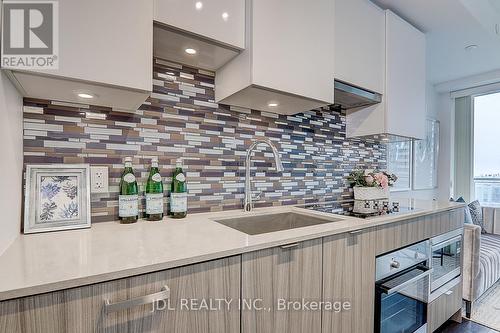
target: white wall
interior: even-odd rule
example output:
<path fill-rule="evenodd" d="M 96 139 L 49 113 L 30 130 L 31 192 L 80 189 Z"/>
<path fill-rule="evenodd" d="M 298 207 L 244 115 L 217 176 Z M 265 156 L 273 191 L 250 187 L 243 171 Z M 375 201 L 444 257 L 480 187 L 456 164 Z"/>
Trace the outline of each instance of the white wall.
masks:
<path fill-rule="evenodd" d="M 3 72 L 0 72 L 0 154 L 1 158 L 0 165 L 0 175 L 2 175 L 2 184 L 0 187 L 0 253 L 1 255 L 20 233 L 22 192 L 23 148 L 23 123 L 22 98 Z"/>

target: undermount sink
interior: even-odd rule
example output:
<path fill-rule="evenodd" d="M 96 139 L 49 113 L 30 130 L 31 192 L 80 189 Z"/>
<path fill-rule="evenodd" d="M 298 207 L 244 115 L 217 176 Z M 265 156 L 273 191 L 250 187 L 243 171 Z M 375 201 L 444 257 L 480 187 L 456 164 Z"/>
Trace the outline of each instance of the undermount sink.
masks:
<path fill-rule="evenodd" d="M 315 216 L 301 214 L 293 212 L 285 212 L 283 213 L 278 213 L 261 215 L 247 216 L 215 220 L 214 221 L 250 235 L 254 235 L 298 228 L 333 222 L 340 221 L 343 219 L 335 218 L 323 218 Z"/>

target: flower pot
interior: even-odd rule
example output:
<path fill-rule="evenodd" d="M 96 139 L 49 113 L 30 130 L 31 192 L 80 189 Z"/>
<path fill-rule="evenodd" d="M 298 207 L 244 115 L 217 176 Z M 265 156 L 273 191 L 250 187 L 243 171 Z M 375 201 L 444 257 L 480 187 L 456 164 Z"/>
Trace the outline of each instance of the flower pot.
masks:
<path fill-rule="evenodd" d="M 379 187 L 364 187 L 356 186 L 353 188 L 354 192 L 354 199 L 357 200 L 380 200 L 384 199 L 388 200 L 389 198 L 389 188 L 383 189 L 385 188 Z"/>

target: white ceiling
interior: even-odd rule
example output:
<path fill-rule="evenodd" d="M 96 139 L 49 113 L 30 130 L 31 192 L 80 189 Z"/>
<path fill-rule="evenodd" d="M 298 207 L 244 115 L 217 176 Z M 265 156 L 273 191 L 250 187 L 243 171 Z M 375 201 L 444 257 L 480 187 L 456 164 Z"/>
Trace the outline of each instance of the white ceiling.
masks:
<path fill-rule="evenodd" d="M 371 0 L 383 8 L 392 10 L 425 33 L 427 37 L 427 79 L 434 84 L 500 69 L 500 0 Z M 467 51 L 463 48 L 474 43 L 479 46 L 476 50 Z"/>

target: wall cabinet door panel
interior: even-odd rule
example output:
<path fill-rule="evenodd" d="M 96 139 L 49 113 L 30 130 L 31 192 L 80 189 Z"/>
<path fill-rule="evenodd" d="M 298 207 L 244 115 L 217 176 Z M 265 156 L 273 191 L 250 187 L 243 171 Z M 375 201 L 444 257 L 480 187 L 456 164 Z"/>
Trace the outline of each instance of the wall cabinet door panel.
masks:
<path fill-rule="evenodd" d="M 335 78 L 358 86 L 373 91 L 383 94 L 385 89 L 385 14 L 383 10 L 368 0 L 335 0 Z"/>
<path fill-rule="evenodd" d="M 162 23 L 193 34 L 205 37 L 214 41 L 241 49 L 245 49 L 245 0 L 222 0 L 200 1 L 172 0 L 154 0 L 154 17 L 155 21 Z"/>

